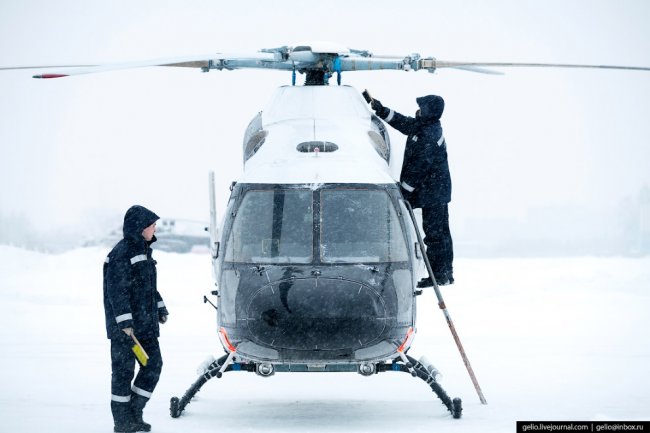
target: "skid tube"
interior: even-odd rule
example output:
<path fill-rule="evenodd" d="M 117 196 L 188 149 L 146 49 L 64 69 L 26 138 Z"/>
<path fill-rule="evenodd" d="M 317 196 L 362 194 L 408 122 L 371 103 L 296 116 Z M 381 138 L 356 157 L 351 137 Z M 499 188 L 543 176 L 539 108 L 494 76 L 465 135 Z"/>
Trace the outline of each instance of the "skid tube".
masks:
<path fill-rule="evenodd" d="M 462 402 L 460 398 L 451 399 L 436 380 L 435 376 L 421 363 L 406 354 L 407 364 L 398 357 L 389 363 L 379 363 L 374 366 L 374 371 L 369 374 L 361 372 L 359 365 L 352 364 L 348 365 L 328 365 L 320 371 L 339 372 L 357 372 L 365 376 L 390 371 L 399 371 L 409 373 L 414 377 L 419 378 L 427 383 L 449 411 L 454 419 L 462 417 Z M 232 362 L 234 353 L 225 355 L 211 363 L 203 374 L 199 376 L 181 398 L 172 397 L 170 401 L 170 416 L 178 419 L 192 399 L 209 380 L 215 377 L 220 378 L 224 372 L 239 371 L 255 372 L 259 373 L 257 363 L 242 363 Z M 303 372 L 312 371 L 307 364 L 280 364 L 274 366 L 273 372 L 263 376 L 269 376 L 276 372 Z"/>

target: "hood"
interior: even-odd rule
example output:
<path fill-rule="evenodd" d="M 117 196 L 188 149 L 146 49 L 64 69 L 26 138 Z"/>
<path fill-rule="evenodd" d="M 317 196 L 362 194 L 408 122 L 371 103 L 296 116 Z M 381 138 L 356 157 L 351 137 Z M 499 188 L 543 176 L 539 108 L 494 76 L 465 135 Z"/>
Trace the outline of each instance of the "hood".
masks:
<path fill-rule="evenodd" d="M 430 120 L 432 119 L 439 120 L 444 110 L 444 99 L 437 95 L 429 95 L 425 96 L 416 98 L 416 102 L 418 103 L 420 110 L 420 117 L 425 120 Z"/>
<path fill-rule="evenodd" d="M 134 205 L 128 209 L 124 217 L 123 232 L 124 237 L 129 237 L 137 239 L 142 238 L 142 231 L 149 226 L 158 220 L 159 216 L 145 207 L 138 205 Z"/>

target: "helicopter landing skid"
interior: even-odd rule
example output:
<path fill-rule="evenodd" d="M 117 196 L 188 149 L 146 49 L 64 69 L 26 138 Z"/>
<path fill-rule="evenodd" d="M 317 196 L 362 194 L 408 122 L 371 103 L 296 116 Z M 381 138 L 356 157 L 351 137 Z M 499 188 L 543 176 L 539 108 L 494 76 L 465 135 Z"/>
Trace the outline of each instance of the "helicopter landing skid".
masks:
<path fill-rule="evenodd" d="M 462 402 L 460 398 L 451 399 L 437 381 L 435 375 L 431 372 L 420 362 L 405 354 L 406 362 L 399 358 L 387 363 L 383 362 L 375 365 L 373 369 L 364 371 L 361 366 L 353 364 L 347 365 L 331 365 L 323 366 L 314 371 L 310 366 L 301 364 L 278 365 L 266 371 L 259 366 L 266 366 L 270 364 L 243 363 L 233 362 L 232 352 L 230 355 L 225 355 L 211 363 L 203 374 L 199 376 L 196 380 L 184 394 L 182 398 L 172 397 L 170 401 L 170 416 L 178 419 L 191 400 L 207 381 L 215 377 L 220 378 L 223 373 L 231 371 L 240 371 L 255 372 L 262 376 L 269 376 L 276 372 L 305 372 L 309 371 L 356 372 L 366 376 L 382 372 L 393 371 L 400 371 L 409 373 L 413 376 L 421 379 L 427 383 L 449 411 L 454 419 L 462 417 Z"/>
<path fill-rule="evenodd" d="M 384 370 L 384 371 L 393 370 L 408 372 L 413 376 L 421 379 L 427 383 L 453 416 L 452 417 L 458 420 L 462 415 L 462 401 L 459 397 L 452 400 L 441 386 L 436 380 L 436 375 L 430 372 L 422 363 L 407 355 L 403 355 L 407 358 L 408 362 L 407 364 L 395 362 L 391 364 L 384 364 L 378 365 L 378 372 Z"/>

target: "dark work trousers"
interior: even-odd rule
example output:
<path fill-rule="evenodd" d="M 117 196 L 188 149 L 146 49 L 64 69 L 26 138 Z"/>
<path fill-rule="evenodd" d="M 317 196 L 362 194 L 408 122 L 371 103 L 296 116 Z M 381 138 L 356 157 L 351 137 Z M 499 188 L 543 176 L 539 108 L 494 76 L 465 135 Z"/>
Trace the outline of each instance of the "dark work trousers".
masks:
<path fill-rule="evenodd" d="M 430 262 L 436 280 L 445 279 L 445 274 L 450 274 L 453 270 L 453 244 L 449 226 L 448 204 L 441 204 L 422 207 L 423 228 L 425 236 L 424 241 L 427 248 L 427 256 Z"/>
<path fill-rule="evenodd" d="M 151 396 L 159 379 L 163 362 L 157 338 L 145 339 L 138 339 L 149 357 L 147 366 L 139 366 L 139 371 L 132 384 L 135 371 L 136 358 L 132 350 L 134 344 L 132 338 L 125 334 L 111 339 L 111 357 L 112 367 L 111 396 L 111 408 L 115 425 L 123 425 L 131 421 L 133 412 L 141 412 Z"/>

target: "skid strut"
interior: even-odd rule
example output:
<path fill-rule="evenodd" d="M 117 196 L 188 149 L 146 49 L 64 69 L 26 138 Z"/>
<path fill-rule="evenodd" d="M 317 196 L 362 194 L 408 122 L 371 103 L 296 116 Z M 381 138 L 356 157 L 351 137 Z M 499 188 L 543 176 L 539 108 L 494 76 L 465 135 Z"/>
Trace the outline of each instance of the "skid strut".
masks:
<path fill-rule="evenodd" d="M 401 363 L 393 361 L 393 364 L 382 364 L 378 365 L 377 372 L 388 371 L 400 371 L 409 373 L 413 376 L 419 378 L 427 383 L 436 395 L 450 412 L 453 418 L 461 418 L 462 414 L 462 402 L 460 398 L 451 399 L 442 387 L 436 380 L 435 376 L 421 363 L 415 359 L 409 356 L 404 354 L 407 362 Z"/>
<path fill-rule="evenodd" d="M 233 359 L 234 351 L 229 354 L 223 356 L 209 365 L 206 372 L 197 378 L 197 379 L 184 394 L 182 398 L 172 397 L 170 403 L 170 415 L 174 418 L 178 418 L 182 413 L 191 400 L 207 381 L 215 377 L 220 378 L 224 372 L 231 371 L 255 371 L 255 366 L 252 364 L 246 364 L 232 363 Z"/>
<path fill-rule="evenodd" d="M 400 371 L 408 373 L 426 382 L 449 411 L 454 418 L 460 418 L 462 414 L 462 403 L 460 398 L 451 399 L 437 381 L 435 376 L 424 364 L 401 352 L 400 357 L 389 363 L 380 363 L 376 365 L 375 373 L 390 371 Z M 255 363 L 234 363 L 234 352 L 229 354 L 223 356 L 210 364 L 205 373 L 199 376 L 196 380 L 184 394 L 182 398 L 172 397 L 170 403 L 170 415 L 174 418 L 178 418 L 192 399 L 207 381 L 215 377 L 220 378 L 224 372 L 237 371 L 257 372 Z M 306 365 L 292 364 L 291 366 L 283 365 L 277 365 L 275 370 L 287 372 L 309 371 Z M 349 372 L 356 371 L 368 376 L 352 365 L 348 368 L 325 370 L 330 371 Z"/>

